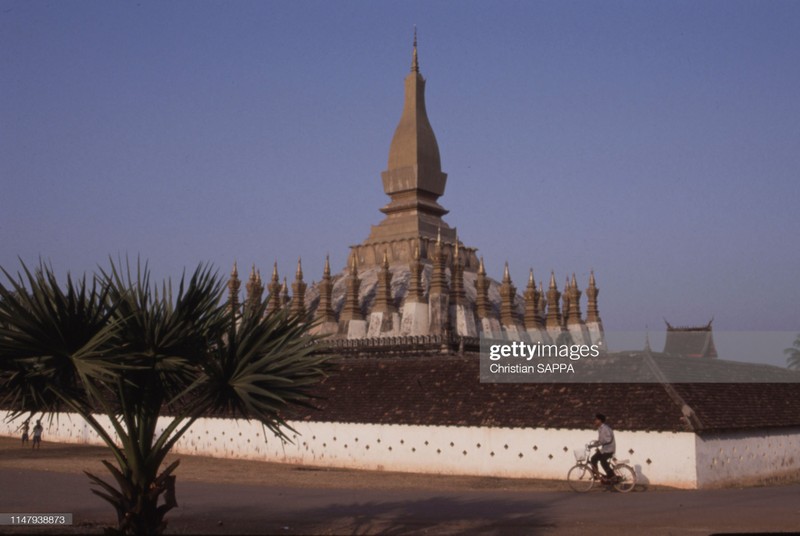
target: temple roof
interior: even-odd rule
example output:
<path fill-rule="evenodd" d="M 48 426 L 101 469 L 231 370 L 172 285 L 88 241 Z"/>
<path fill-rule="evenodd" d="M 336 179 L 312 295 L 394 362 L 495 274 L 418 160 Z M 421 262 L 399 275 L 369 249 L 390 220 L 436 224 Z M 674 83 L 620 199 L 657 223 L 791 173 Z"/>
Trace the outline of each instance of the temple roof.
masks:
<path fill-rule="evenodd" d="M 700 326 L 680 327 L 674 327 L 665 321 L 667 326 L 667 333 L 663 353 L 674 356 L 691 357 L 714 358 L 718 357 L 713 338 L 712 325 L 713 320 L 704 325 Z"/>
<path fill-rule="evenodd" d="M 615 429 L 623 430 L 712 433 L 726 431 L 800 426 L 800 381 L 781 383 L 745 383 L 744 375 L 739 383 L 669 383 L 657 382 L 545 384 L 541 383 L 480 383 L 478 355 L 459 356 L 404 357 L 375 359 L 342 359 L 337 362 L 336 369 L 314 392 L 318 409 L 299 409 L 287 417 L 311 421 L 444 426 L 475 426 L 584 429 L 592 427 L 592 416 L 598 411 L 608 415 Z M 764 366 L 728 362 L 686 359 L 685 366 L 708 364 L 718 368 L 730 365 L 733 375 L 745 374 L 749 366 L 763 371 Z M 639 352 L 617 355 L 628 363 L 631 371 L 641 371 L 646 354 Z M 656 354 L 652 357 L 660 368 L 676 359 Z M 791 371 L 772 366 L 776 378 L 784 382 Z"/>

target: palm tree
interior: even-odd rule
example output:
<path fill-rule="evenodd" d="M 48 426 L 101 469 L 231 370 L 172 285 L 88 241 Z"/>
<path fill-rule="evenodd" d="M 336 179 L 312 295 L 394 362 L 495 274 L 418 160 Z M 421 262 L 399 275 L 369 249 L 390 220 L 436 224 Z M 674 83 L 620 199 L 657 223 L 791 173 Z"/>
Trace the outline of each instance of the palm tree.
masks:
<path fill-rule="evenodd" d="M 110 270 L 101 272 L 88 283 L 85 275 L 79 282 L 69 277 L 62 289 L 51 267 L 43 265 L 31 272 L 26 266 L 16 278 L 3 270 L 10 284 L 0 288 L 0 403 L 13 410 L 12 419 L 35 412 L 51 413 L 70 410 L 82 416 L 109 448 L 116 463 L 103 462 L 115 480 L 113 484 L 87 472 L 96 493 L 115 507 L 118 520 L 117 532 L 125 534 L 159 534 L 166 528 L 165 514 L 175 507 L 175 462 L 162 469 L 163 460 L 178 440 L 198 418 L 214 412 L 241 419 L 256 419 L 281 438 L 286 438 L 281 411 L 293 404 L 310 405 L 309 387 L 325 376 L 326 360 L 319 353 L 318 340 L 309 334 L 308 318 L 291 317 L 286 311 L 265 315 L 265 305 L 243 313 L 231 312 L 222 301 L 223 283 L 208 267 L 199 266 L 188 280 L 183 276 L 174 292 L 169 280 L 162 285 L 160 294 L 151 284 L 148 267 L 138 265 L 133 273 L 128 263 L 123 273 L 112 261 Z M 108 431 L 96 417 L 97 412 L 108 417 L 113 429 Z"/>
<path fill-rule="evenodd" d="M 793 343 L 793 346 L 784 350 L 784 352 L 787 356 L 787 364 L 788 368 L 800 370 L 800 335 L 799 333 Z"/>

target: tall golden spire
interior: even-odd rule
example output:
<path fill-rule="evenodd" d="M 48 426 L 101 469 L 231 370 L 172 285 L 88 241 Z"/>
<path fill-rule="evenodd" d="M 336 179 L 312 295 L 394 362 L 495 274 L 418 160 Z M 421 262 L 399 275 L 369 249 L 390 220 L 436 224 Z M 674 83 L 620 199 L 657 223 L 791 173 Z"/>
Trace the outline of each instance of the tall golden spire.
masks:
<path fill-rule="evenodd" d="M 424 289 L 422 285 L 422 274 L 423 270 L 420 257 L 420 252 L 419 243 L 417 243 L 414 249 L 414 253 L 410 265 L 410 276 L 408 290 L 405 298 L 406 302 L 413 303 L 423 303 L 424 295 Z"/>
<path fill-rule="evenodd" d="M 463 278 L 464 268 L 461 259 L 459 248 L 458 239 L 456 235 L 453 253 L 451 273 L 450 298 L 450 305 L 463 305 L 467 303 L 464 285 L 464 276 Z"/>
<path fill-rule="evenodd" d="M 281 288 L 280 295 L 280 301 L 281 307 L 287 307 L 291 304 L 291 299 L 289 295 L 289 286 L 287 282 L 287 278 L 284 276 L 283 284 Z"/>
<path fill-rule="evenodd" d="M 358 276 L 357 260 L 355 255 L 351 255 L 350 272 L 346 281 L 346 291 L 344 304 L 341 311 L 339 319 L 340 325 L 344 322 L 352 320 L 363 320 L 364 318 L 359 302 L 360 286 L 361 282 Z"/>
<path fill-rule="evenodd" d="M 515 326 L 517 322 L 516 318 L 515 303 L 516 289 L 511 280 L 508 263 L 506 260 L 502 284 L 500 285 L 501 305 L 501 321 L 502 325 L 508 327 Z"/>
<path fill-rule="evenodd" d="M 431 280 L 429 288 L 429 295 L 437 294 L 442 295 L 449 293 L 446 271 L 447 263 L 446 253 L 441 240 L 441 233 L 439 232 L 437 237 L 437 241 L 434 248 L 433 261 L 433 270 L 431 276 Z"/>
<path fill-rule="evenodd" d="M 596 286 L 596 282 L 593 270 L 590 273 L 589 286 L 586 291 L 588 301 L 587 308 L 587 316 L 586 321 L 587 323 L 592 322 L 598 323 L 600 320 L 597 299 L 599 292 Z"/>
<path fill-rule="evenodd" d="M 562 306 L 561 310 L 562 316 L 562 325 L 566 327 L 570 309 L 571 289 L 569 277 L 567 275 L 563 293 L 562 293 L 561 297 L 562 301 Z"/>
<path fill-rule="evenodd" d="M 483 257 L 481 257 L 475 285 L 476 291 L 476 313 L 479 319 L 489 318 L 491 310 L 491 303 L 489 300 L 488 293 L 490 284 L 486 276 L 486 272 Z"/>
<path fill-rule="evenodd" d="M 384 249 L 382 263 L 377 275 L 378 282 L 377 284 L 374 304 L 371 312 L 390 313 L 394 313 L 396 310 L 391 292 L 392 280 L 392 274 L 389 268 L 388 254 Z"/>
<path fill-rule="evenodd" d="M 271 278 L 270 283 L 268 286 L 268 293 L 266 313 L 269 314 L 281 308 L 281 300 L 280 293 L 282 289 L 279 278 L 277 265 L 277 261 L 275 261 Z"/>
<path fill-rule="evenodd" d="M 539 310 L 538 308 L 540 318 L 544 319 L 546 314 L 547 301 L 546 294 L 543 288 L 543 281 L 540 279 L 539 284 L 537 291 L 539 303 Z"/>
<path fill-rule="evenodd" d="M 260 278 L 257 274 L 255 264 L 253 264 L 251 270 L 250 276 L 246 285 L 247 295 L 246 303 L 248 309 L 252 311 L 261 305 L 261 301 L 263 292 L 263 286 L 260 281 Z"/>
<path fill-rule="evenodd" d="M 414 238 L 435 239 L 439 227 L 445 240 L 452 240 L 453 230 L 440 218 L 449 212 L 436 201 L 444 194 L 447 175 L 442 172 L 439 147 L 427 114 L 425 102 L 425 80 L 419 71 L 419 65 L 416 34 L 415 29 L 411 71 L 406 77 L 404 83 L 404 101 L 402 113 L 390 144 L 387 167 L 382 176 L 384 191 L 392 200 L 380 210 L 387 216 L 379 225 L 374 226 L 366 243 L 384 243 L 388 241 Z M 379 265 L 381 257 L 376 257 L 374 264 Z"/>
<path fill-rule="evenodd" d="M 525 310 L 524 317 L 524 324 L 526 329 L 535 329 L 543 327 L 540 314 L 539 301 L 539 295 L 536 286 L 533 269 L 531 267 L 527 287 L 524 293 Z"/>
<path fill-rule="evenodd" d="M 561 294 L 558 290 L 556 283 L 554 272 L 551 271 L 551 276 L 549 288 L 547 295 L 547 306 L 546 327 L 549 333 L 551 331 L 560 331 L 562 324 L 561 312 L 559 306 L 559 301 L 561 297 Z"/>
<path fill-rule="evenodd" d="M 303 279 L 301 259 L 299 258 L 297 263 L 296 276 L 295 280 L 292 284 L 292 292 L 293 292 L 290 310 L 292 315 L 295 315 L 301 317 L 305 316 L 306 311 L 305 306 L 305 291 L 307 286 Z"/>
<path fill-rule="evenodd" d="M 570 298 L 569 303 L 569 310 L 567 313 L 567 324 L 579 324 L 583 323 L 581 316 L 580 305 L 580 299 L 582 294 L 578 287 L 575 273 L 573 273 L 569 289 Z"/>
<path fill-rule="evenodd" d="M 321 323 L 330 322 L 336 322 L 335 314 L 332 305 L 332 292 L 333 286 L 331 278 L 330 266 L 328 254 L 326 255 L 323 276 L 319 286 L 320 301 L 315 314 L 315 318 Z"/>
<path fill-rule="evenodd" d="M 228 283 L 229 297 L 229 311 L 233 316 L 239 312 L 239 291 L 241 283 L 238 277 L 238 270 L 237 263 L 234 261 L 232 272 Z"/>

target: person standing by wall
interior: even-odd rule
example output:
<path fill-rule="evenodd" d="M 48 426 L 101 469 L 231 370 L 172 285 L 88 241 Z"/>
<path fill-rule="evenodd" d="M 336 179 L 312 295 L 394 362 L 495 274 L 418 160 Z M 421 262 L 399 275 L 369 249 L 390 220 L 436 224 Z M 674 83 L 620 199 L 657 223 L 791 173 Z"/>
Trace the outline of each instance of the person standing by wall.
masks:
<path fill-rule="evenodd" d="M 23 447 L 28 441 L 29 439 L 29 429 L 30 427 L 29 420 L 25 420 L 22 425 L 21 428 L 22 434 L 21 439 Z"/>
<path fill-rule="evenodd" d="M 35 425 L 33 429 L 33 436 L 32 449 L 36 449 L 40 448 L 43 430 L 40 420 L 37 420 Z"/>

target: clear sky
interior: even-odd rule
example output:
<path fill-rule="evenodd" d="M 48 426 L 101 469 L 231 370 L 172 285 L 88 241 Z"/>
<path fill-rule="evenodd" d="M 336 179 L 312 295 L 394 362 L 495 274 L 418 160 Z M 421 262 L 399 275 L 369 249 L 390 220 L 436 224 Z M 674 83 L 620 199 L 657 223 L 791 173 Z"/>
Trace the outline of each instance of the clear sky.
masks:
<path fill-rule="evenodd" d="M 207 260 L 226 273 L 237 259 L 244 272 L 254 262 L 267 277 L 274 259 L 288 276 L 301 255 L 307 280 L 320 279 L 326 251 L 335 267 L 344 267 L 349 246 L 365 239 L 387 200 L 379 179 L 402 107 L 403 80 L 409 70 L 413 25 L 418 25 L 420 68 L 427 81 L 427 105 L 449 183 L 440 203 L 451 211 L 445 218 L 467 245 L 479 248 L 491 277 L 500 278 L 506 259 L 518 289 L 524 287 L 530 266 L 544 282 L 554 269 L 560 286 L 573 271 L 584 288 L 593 267 L 600 290 L 600 310 L 607 330 L 663 330 L 663 318 L 680 325 L 713 322 L 716 330 L 800 330 L 800 1 L 382 2 L 362 1 L 200 2 L 0 1 L 0 266 L 11 270 L 46 259 L 60 272 L 84 273 L 120 254 L 148 258 L 157 276 L 174 276 Z"/>

